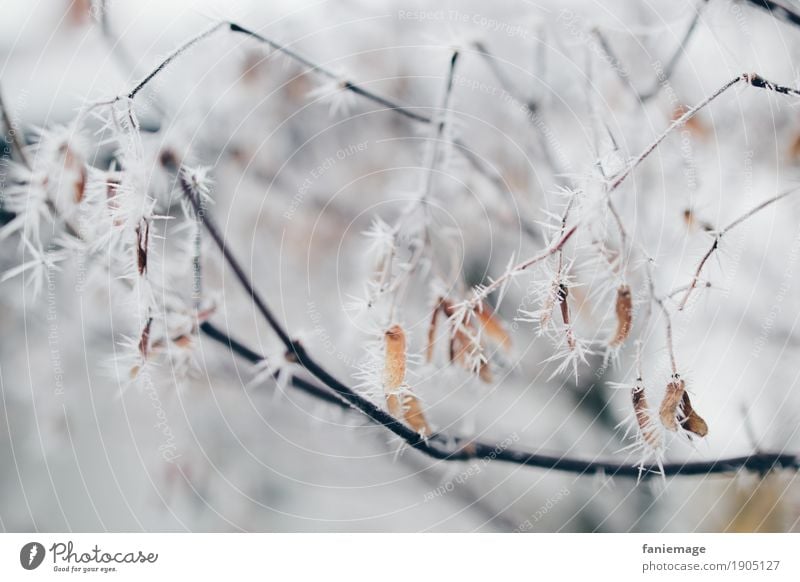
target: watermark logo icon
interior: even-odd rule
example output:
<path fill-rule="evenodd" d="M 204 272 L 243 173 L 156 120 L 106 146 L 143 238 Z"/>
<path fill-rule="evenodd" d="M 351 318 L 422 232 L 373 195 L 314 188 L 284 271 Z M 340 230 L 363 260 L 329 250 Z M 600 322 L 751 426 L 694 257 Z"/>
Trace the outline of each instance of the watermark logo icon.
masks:
<path fill-rule="evenodd" d="M 23 568 L 27 570 L 33 570 L 40 566 L 45 557 L 45 549 L 43 545 L 37 542 L 29 542 L 23 546 L 20 552 L 20 562 Z"/>

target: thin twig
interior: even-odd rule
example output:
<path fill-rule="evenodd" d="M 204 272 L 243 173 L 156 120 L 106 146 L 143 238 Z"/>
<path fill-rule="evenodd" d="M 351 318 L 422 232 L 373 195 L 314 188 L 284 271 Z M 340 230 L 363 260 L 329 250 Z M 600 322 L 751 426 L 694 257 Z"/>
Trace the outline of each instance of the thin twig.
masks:
<path fill-rule="evenodd" d="M 219 22 L 214 25 L 205 31 L 197 35 L 184 43 L 171 53 L 153 70 L 132 89 L 127 95 L 128 99 L 134 99 L 138 92 L 142 90 L 146 85 L 176 59 L 202 40 L 210 36 L 215 32 L 228 24 L 225 22 Z"/>
<path fill-rule="evenodd" d="M 616 190 L 631 174 L 635 168 L 644 161 L 672 131 L 682 126 L 702 109 L 735 85 L 742 83 L 786 95 L 800 96 L 800 91 L 790 87 L 773 83 L 754 73 L 745 73 L 725 83 L 710 95 L 694 106 L 686 110 L 681 116 L 676 119 L 648 146 L 628 164 L 626 168 L 612 181 L 608 188 L 609 192 Z"/>
<path fill-rule="evenodd" d="M 445 87 L 433 137 L 433 141 L 425 175 L 425 180 L 422 195 L 419 201 L 423 204 L 426 203 L 430 195 L 433 179 L 434 171 L 439 157 L 440 149 L 448 115 L 450 114 L 450 103 L 452 95 L 453 84 L 456 65 L 460 52 L 456 49 L 452 55 L 449 66 Z"/>
<path fill-rule="evenodd" d="M 699 23 L 703 10 L 710 0 L 701 0 L 687 29 L 675 50 L 653 86 L 649 91 L 640 93 L 639 97 L 640 101 L 645 102 L 651 99 L 659 93 L 662 88 L 671 77 L 680 59 L 686 52 L 686 48 Z"/>
<path fill-rule="evenodd" d="M 763 10 L 765 10 L 775 17 L 793 25 L 800 26 L 800 9 L 796 6 L 792 6 L 791 3 L 784 0 L 746 0 L 751 4 Z"/>
<path fill-rule="evenodd" d="M 522 99 L 518 95 L 514 84 L 497 63 L 497 59 L 490 51 L 485 43 L 479 41 L 474 43 L 474 46 L 507 96 L 527 111 L 527 116 L 530 123 L 535 126 L 535 134 L 543 156 L 550 169 L 557 184 L 565 188 L 574 189 L 574 185 L 566 176 L 566 171 L 559 164 L 549 142 L 539 126 L 542 122 L 539 112 L 539 106 L 535 101 Z"/>
<path fill-rule="evenodd" d="M 662 69 L 652 88 L 646 91 L 638 91 L 633 85 L 621 60 L 616 54 L 607 38 L 597 27 L 592 28 L 591 32 L 597 41 L 600 49 L 605 54 L 610 66 L 615 72 L 622 83 L 627 86 L 640 103 L 644 103 L 655 97 L 671 78 L 680 59 L 686 52 L 686 48 L 699 23 L 702 12 L 710 0 L 701 0 L 687 29 L 668 61 L 666 66 Z"/>
<path fill-rule="evenodd" d="M 345 79 L 340 78 L 335 72 L 295 51 L 287 46 L 236 23 L 227 20 L 216 24 L 208 30 L 194 37 L 176 49 L 136 86 L 129 92 L 128 97 L 132 99 L 150 81 L 173 61 L 197 43 L 210 36 L 219 28 L 228 27 L 231 32 L 243 34 L 266 45 L 296 61 L 311 71 L 316 72 L 327 78 L 339 81 L 342 89 L 365 98 L 413 121 L 426 124 L 433 123 L 433 118 L 376 93 Z M 482 161 L 465 142 L 457 137 L 453 139 L 453 144 L 474 170 L 485 177 L 494 187 L 505 195 L 511 196 L 503 177 L 499 172 Z M 540 238 L 537 230 L 527 223 L 522 222 L 523 231 L 532 238 Z"/>
<path fill-rule="evenodd" d="M 554 244 L 535 256 L 531 257 L 512 267 L 492 281 L 489 285 L 483 287 L 476 291 L 473 297 L 463 305 L 468 309 L 474 309 L 487 297 L 503 285 L 506 281 L 524 271 L 533 265 L 542 261 L 561 250 L 578 228 L 578 223 L 571 228 Z"/>
<path fill-rule="evenodd" d="M 649 478 L 657 476 L 726 474 L 745 469 L 760 472 L 766 472 L 779 468 L 800 469 L 800 459 L 795 455 L 783 453 L 758 452 L 751 455 L 707 461 L 666 463 L 661 467 L 655 464 L 649 467 L 608 460 L 585 460 L 508 448 L 503 449 L 497 445 L 439 435 L 431 436 L 430 440 L 438 445 L 433 447 L 430 441 L 414 448 L 432 457 L 447 461 L 463 461 L 472 459 L 489 458 L 520 465 L 574 473 L 579 475 L 604 474 L 609 477 Z M 363 412 L 362 407 L 370 407 L 371 403 L 356 395 L 358 406 L 348 402 L 335 395 L 326 388 L 293 375 L 290 383 L 307 394 L 343 409 L 356 409 Z M 233 339 L 210 323 L 206 322 L 201 325 L 201 330 L 212 339 L 219 342 L 252 363 L 260 363 L 263 358 L 240 342 Z M 369 420 L 379 425 L 383 423 L 368 415 Z"/>
<path fill-rule="evenodd" d="M 718 248 L 722 236 L 740 224 L 760 211 L 796 192 L 800 191 L 800 188 L 792 188 L 764 201 L 737 218 L 715 234 L 712 244 L 699 263 L 696 269 L 693 277 L 679 305 L 679 311 L 684 309 L 692 292 L 696 287 L 703 269 L 705 265 L 711 256 Z"/>

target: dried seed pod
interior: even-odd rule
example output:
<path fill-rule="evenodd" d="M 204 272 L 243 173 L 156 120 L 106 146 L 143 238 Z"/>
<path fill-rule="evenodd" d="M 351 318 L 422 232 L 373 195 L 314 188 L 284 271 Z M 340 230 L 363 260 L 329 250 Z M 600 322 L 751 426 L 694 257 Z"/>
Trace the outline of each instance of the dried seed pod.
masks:
<path fill-rule="evenodd" d="M 677 421 L 678 407 L 682 401 L 685 390 L 685 382 L 676 375 L 671 382 L 668 383 L 665 395 L 660 407 L 659 416 L 664 427 L 671 431 L 677 431 L 678 425 Z"/>
<path fill-rule="evenodd" d="M 414 431 L 423 436 L 430 436 L 432 432 L 425 418 L 420 402 L 408 389 L 392 393 L 386 395 L 388 411 L 394 418 L 402 418 Z"/>
<path fill-rule="evenodd" d="M 147 265 L 149 241 L 149 231 L 150 225 L 146 218 L 141 218 L 139 223 L 136 228 L 137 246 L 137 267 L 139 275 L 144 275 L 147 271 Z"/>
<path fill-rule="evenodd" d="M 488 304 L 482 303 L 479 307 L 475 309 L 475 313 L 481 325 L 482 331 L 490 338 L 508 352 L 511 346 L 511 338 Z"/>
<path fill-rule="evenodd" d="M 88 178 L 88 173 L 85 167 L 81 165 L 78 171 L 78 177 L 75 182 L 74 187 L 74 201 L 79 204 L 83 199 L 85 195 L 86 186 Z"/>
<path fill-rule="evenodd" d="M 456 329 L 451 337 L 450 346 L 450 361 L 460 364 L 463 368 L 472 373 L 476 373 L 483 382 L 491 383 L 492 377 L 490 366 L 488 362 L 482 359 L 479 361 L 475 358 L 480 357 L 481 347 L 470 334 L 461 329 Z"/>
<path fill-rule="evenodd" d="M 478 375 L 482 381 L 486 383 L 490 383 L 493 381 L 493 377 L 489 363 L 486 361 L 481 361 L 478 368 Z"/>
<path fill-rule="evenodd" d="M 617 319 L 617 328 L 610 342 L 611 347 L 620 346 L 625 342 L 631 330 L 632 324 L 632 297 L 630 287 L 624 284 L 618 287 L 615 307 Z"/>
<path fill-rule="evenodd" d="M 567 301 L 569 293 L 568 287 L 562 283 L 558 285 L 557 295 L 557 299 L 560 305 L 562 316 L 563 321 L 565 325 L 569 325 L 570 321 L 569 306 Z"/>
<path fill-rule="evenodd" d="M 468 334 L 463 329 L 456 329 L 452 335 L 450 342 L 450 361 L 459 363 L 465 366 L 472 341 Z"/>
<path fill-rule="evenodd" d="M 704 419 L 697 414 L 693 407 L 689 398 L 688 392 L 684 392 L 682 399 L 682 406 L 683 420 L 680 421 L 683 428 L 699 437 L 705 437 L 708 433 L 708 426 Z"/>
<path fill-rule="evenodd" d="M 426 352 L 426 356 L 425 358 L 427 363 L 431 363 L 433 359 L 433 355 L 436 336 L 437 321 L 440 312 L 443 308 L 441 298 L 432 311 L 430 324 L 428 330 Z"/>
<path fill-rule="evenodd" d="M 640 377 L 631 392 L 633 407 L 637 424 L 639 428 L 643 441 L 651 448 L 656 450 L 661 448 L 661 437 L 658 430 L 652 420 L 645 394 L 645 388 Z"/>
<path fill-rule="evenodd" d="M 70 172 L 76 172 L 75 180 L 73 184 L 73 202 L 80 203 L 83 199 L 85 195 L 85 190 L 88 177 L 88 173 L 86 168 L 79 156 L 75 152 L 68 144 L 64 144 L 60 149 L 64 157 L 64 169 Z"/>
<path fill-rule="evenodd" d="M 406 338 L 403 329 L 398 325 L 394 325 L 385 332 L 385 354 L 384 377 L 384 386 L 387 391 L 393 391 L 399 389 L 404 382 L 406 370 Z"/>
<path fill-rule="evenodd" d="M 396 418 L 402 418 L 414 430 L 422 436 L 429 436 L 431 432 L 423 413 L 419 401 L 404 384 L 406 369 L 406 337 L 402 328 L 398 325 L 394 325 L 385 332 L 385 352 L 384 387 L 388 412 Z"/>
<path fill-rule="evenodd" d="M 150 336 L 153 319 L 151 316 L 147 321 L 141 333 L 140 338 L 138 345 L 138 349 L 141 356 L 144 361 L 148 358 L 150 347 Z"/>

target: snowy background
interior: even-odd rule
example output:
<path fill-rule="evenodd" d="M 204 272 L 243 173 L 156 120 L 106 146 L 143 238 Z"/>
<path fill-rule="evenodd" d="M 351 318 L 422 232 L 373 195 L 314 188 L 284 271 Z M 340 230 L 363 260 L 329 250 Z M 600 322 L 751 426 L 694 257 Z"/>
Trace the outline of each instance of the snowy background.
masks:
<path fill-rule="evenodd" d="M 80 250 L 49 272 L 36 298 L 27 272 L 0 283 L 0 526 L 1 530 L 336 531 L 784 531 L 800 528 L 800 485 L 794 472 L 635 480 L 582 476 L 494 462 L 446 463 L 403 447 L 383 429 L 258 375 L 259 371 L 202 335 L 192 337 L 188 355 L 161 361 L 151 383 L 129 382 L 127 353 L 141 332 L 141 306 L 125 295 L 108 265 L 119 260 L 97 248 L 92 256 Z M 249 2 L 110 0 L 104 10 L 88 2 L 4 0 L 0 3 L 0 90 L 15 124 L 31 143 L 41 128 L 65 127 L 94 169 L 109 170 L 114 153 L 95 116 L 73 125 L 85 103 L 126 94 L 173 49 L 219 20 L 230 19 L 282 43 L 353 82 L 428 115 L 437 114 L 454 46 L 460 48 L 445 136 L 458 138 L 502 178 L 502 189 L 446 145 L 434 173 L 431 198 L 435 223 L 467 289 L 502 273 L 511 257 L 533 257 L 545 244 L 521 227 L 543 234 L 566 204 L 565 184 L 581 185 L 580 219 L 596 224 L 566 254 L 576 259 L 573 314 L 578 335 L 599 347 L 613 330 L 614 306 L 601 262 L 591 262 L 593 238 L 616 240 L 612 221 L 591 202 L 602 184 L 596 161 L 613 172 L 665 130 L 678 107 L 692 106 L 744 71 L 793 87 L 799 80 L 800 30 L 745 2 L 539 1 L 492 2 Z M 177 59 L 137 97 L 146 186 L 164 216 L 153 242 L 153 273 L 171 281 L 186 262 L 173 179 L 157 161 L 165 150 L 211 174 L 210 212 L 279 318 L 330 370 L 355 385 L 383 316 L 352 310 L 374 270 L 364 233 L 378 216 L 390 224 L 418 194 L 427 174 L 430 130 L 365 99 L 332 93 L 327 80 L 243 35 L 220 29 Z M 750 454 L 754 449 L 800 453 L 799 206 L 791 196 L 764 210 L 726 236 L 684 312 L 671 297 L 676 355 L 696 407 L 711 428 L 703 440 L 667 434 L 665 461 L 702 460 Z M 497 312 L 513 339 L 489 384 L 444 361 L 422 361 L 435 283 L 431 274 L 413 279 L 398 317 L 409 335 L 409 379 L 434 429 L 561 456 L 639 461 L 618 425 L 632 414 L 627 387 L 636 375 L 633 341 L 623 346 L 618 364 L 605 370 L 602 355 L 588 355 L 577 375 L 556 374 L 553 342 L 523 318 L 548 272 L 543 267 L 515 279 Z M 686 130 L 672 133 L 614 196 L 628 233 L 654 260 L 654 282 L 661 296 L 687 284 L 712 239 L 704 226 L 721 227 L 766 198 L 797 184 L 800 155 L 800 99 L 737 85 L 700 112 Z M 203 299 L 215 308 L 210 320 L 264 354 L 280 359 L 281 348 L 211 244 L 203 247 Z M 662 322 L 635 327 L 646 308 L 644 265 L 632 260 L 629 279 L 637 304 L 633 336 L 642 341 L 645 378 L 656 406 L 670 375 Z M 673 72 L 655 97 L 642 103 L 633 93 L 652 90 L 701 4 L 704 11 Z M 482 41 L 521 98 L 538 103 L 535 119 L 505 94 L 473 42 Z M 17 232 L 0 240 L 0 272 L 30 260 Z M 608 41 L 619 63 L 598 49 L 594 28 Z M 103 35 L 100 18 L 106 18 L 114 37 Z M 45 244 L 55 228 L 45 221 Z M 362 391 L 382 405 L 374 389 Z M 14 178 L 4 169 L 2 186 Z"/>

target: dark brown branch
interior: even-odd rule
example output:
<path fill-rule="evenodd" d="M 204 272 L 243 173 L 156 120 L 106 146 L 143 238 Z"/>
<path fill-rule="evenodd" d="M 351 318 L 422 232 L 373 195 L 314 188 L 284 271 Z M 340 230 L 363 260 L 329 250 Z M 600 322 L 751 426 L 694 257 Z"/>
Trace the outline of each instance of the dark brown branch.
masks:
<path fill-rule="evenodd" d="M 180 175 L 181 188 L 243 286 L 253 299 L 270 326 L 287 348 L 287 358 L 307 370 L 337 396 L 362 413 L 372 422 L 385 427 L 412 447 L 434 458 L 451 461 L 460 461 L 477 458 L 490 458 L 523 465 L 558 470 L 581 474 L 592 473 L 603 473 L 609 476 L 641 477 L 656 474 L 660 469 L 655 466 L 643 469 L 638 465 L 610 461 L 582 460 L 502 448 L 495 445 L 439 435 L 426 439 L 338 380 L 310 356 L 299 342 L 291 340 L 287 332 L 275 318 L 230 250 L 213 220 L 201 210 L 200 200 L 186 179 Z M 799 468 L 800 463 L 795 455 L 779 453 L 758 453 L 750 456 L 704 462 L 663 464 L 663 475 L 689 475 L 723 473 L 745 468 L 763 472 L 779 467 Z M 252 361 L 258 356 L 239 342 L 226 337 L 218 330 L 206 324 L 203 331 Z M 313 394 L 321 394 L 324 388 L 313 386 Z M 306 392 L 310 387 L 304 384 Z"/>
<path fill-rule="evenodd" d="M 745 0 L 749 3 L 759 8 L 768 12 L 775 17 L 793 25 L 800 26 L 800 10 L 797 6 L 793 6 L 785 0 Z"/>
<path fill-rule="evenodd" d="M 127 95 L 128 99 L 134 99 L 137 94 L 154 78 L 168 66 L 172 62 L 195 45 L 211 35 L 228 24 L 225 22 L 220 22 L 186 42 L 174 51 L 132 89 Z"/>
<path fill-rule="evenodd" d="M 496 445 L 462 439 L 452 439 L 439 434 L 414 448 L 437 459 L 452 461 L 486 458 L 527 466 L 583 474 L 604 474 L 609 477 L 650 478 L 658 475 L 662 468 L 655 465 L 642 469 L 639 464 L 629 464 L 607 460 L 582 460 L 519 450 L 509 448 L 503 449 Z M 668 476 L 710 475 L 728 473 L 743 469 L 764 473 L 780 468 L 800 468 L 800 461 L 794 454 L 758 452 L 751 455 L 708 461 L 663 463 L 663 475 Z M 355 409 L 361 412 L 374 405 L 357 395 L 356 404 L 340 399 L 325 388 L 293 375 L 291 384 L 306 393 L 343 409 Z M 201 330 L 208 336 L 226 346 L 232 351 L 252 363 L 257 363 L 263 360 L 261 356 L 240 342 L 231 338 L 213 325 L 207 322 L 201 325 Z M 382 425 L 386 424 L 368 415 L 371 422 Z"/>
<path fill-rule="evenodd" d="M 332 80 L 338 80 L 341 84 L 341 88 L 367 99 L 413 121 L 426 124 L 433 124 L 433 118 L 376 93 L 345 79 L 341 79 L 336 73 L 295 51 L 287 46 L 233 22 L 223 21 L 215 25 L 206 31 L 190 39 L 168 56 L 135 87 L 128 94 L 128 99 L 133 99 L 144 87 L 173 61 L 199 42 L 210 36 L 217 30 L 228 27 L 231 32 L 243 34 L 266 45 L 298 62 L 312 72 L 316 72 Z M 461 139 L 457 137 L 453 139 L 453 144 L 475 171 L 482 175 L 497 189 L 505 195 L 511 196 L 503 177 L 499 172 L 482 161 Z M 522 226 L 525 233 L 533 238 L 542 238 L 532 225 L 523 222 Z"/>

